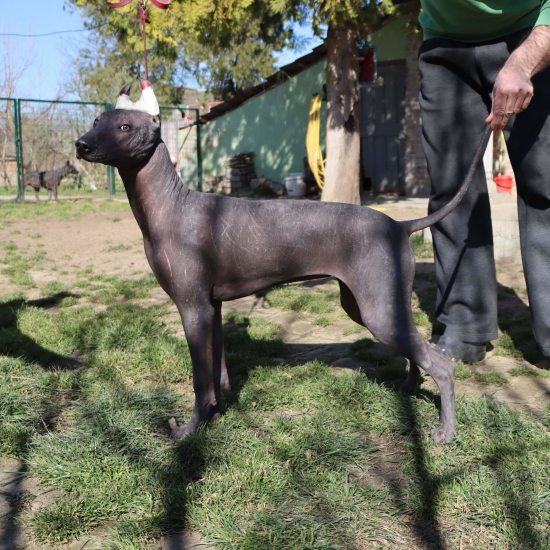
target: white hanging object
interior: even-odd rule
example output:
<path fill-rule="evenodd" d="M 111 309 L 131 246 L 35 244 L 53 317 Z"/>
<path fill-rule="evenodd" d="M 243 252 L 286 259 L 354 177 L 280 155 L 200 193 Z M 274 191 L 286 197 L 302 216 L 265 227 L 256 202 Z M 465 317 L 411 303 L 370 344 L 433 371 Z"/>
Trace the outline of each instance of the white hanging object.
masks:
<path fill-rule="evenodd" d="M 121 91 L 115 107 L 116 109 L 135 110 L 142 111 L 154 116 L 158 116 L 160 112 L 159 105 L 155 95 L 153 91 L 151 83 L 147 80 L 141 82 L 142 93 L 139 99 L 135 103 L 130 99 L 129 94 L 131 87 L 131 83 L 124 86 Z"/>

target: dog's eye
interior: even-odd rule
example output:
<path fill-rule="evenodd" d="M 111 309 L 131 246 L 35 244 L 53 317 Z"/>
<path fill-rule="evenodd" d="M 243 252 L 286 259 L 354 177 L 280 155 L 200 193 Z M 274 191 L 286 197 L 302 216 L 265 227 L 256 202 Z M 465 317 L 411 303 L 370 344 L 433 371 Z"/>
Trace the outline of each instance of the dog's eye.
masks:
<path fill-rule="evenodd" d="M 120 130 L 125 132 L 130 130 L 130 126 L 125 124 L 124 124 L 119 127 Z"/>

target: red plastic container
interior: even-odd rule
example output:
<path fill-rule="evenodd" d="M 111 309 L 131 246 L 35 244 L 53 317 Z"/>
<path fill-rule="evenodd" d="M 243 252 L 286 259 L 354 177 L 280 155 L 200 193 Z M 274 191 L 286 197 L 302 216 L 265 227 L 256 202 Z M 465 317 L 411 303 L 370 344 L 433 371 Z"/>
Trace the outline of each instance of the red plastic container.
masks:
<path fill-rule="evenodd" d="M 513 176 L 509 175 L 503 175 L 494 177 L 494 181 L 497 187 L 497 192 L 504 193 L 512 194 L 512 189 L 514 182 Z"/>

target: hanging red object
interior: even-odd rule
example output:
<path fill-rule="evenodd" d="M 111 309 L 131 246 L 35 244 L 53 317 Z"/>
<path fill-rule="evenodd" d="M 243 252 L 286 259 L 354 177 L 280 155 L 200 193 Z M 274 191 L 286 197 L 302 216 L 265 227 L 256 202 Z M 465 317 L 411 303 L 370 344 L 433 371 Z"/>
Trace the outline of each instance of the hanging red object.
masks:
<path fill-rule="evenodd" d="M 140 19 L 142 26 L 142 30 L 144 53 L 144 79 L 147 83 L 148 79 L 147 47 L 146 32 L 146 24 L 150 23 L 150 22 L 147 16 L 147 12 L 146 8 L 148 0 L 139 0 L 140 7 L 139 11 Z M 112 8 L 120 8 L 129 4 L 134 0 L 121 0 L 117 2 L 110 2 L 105 0 L 107 5 Z M 171 1 L 172 0 L 151 0 L 151 3 L 155 6 L 161 9 L 167 9 Z"/>
<path fill-rule="evenodd" d="M 375 83 L 377 76 L 377 69 L 376 48 L 372 46 L 367 46 L 362 54 L 363 59 L 360 61 L 360 65 L 359 78 L 360 83 Z"/>
<path fill-rule="evenodd" d="M 106 0 L 107 5 L 112 8 L 120 8 L 129 4 L 134 0 L 121 0 L 118 2 L 110 2 Z M 171 0 L 151 0 L 152 4 L 161 9 L 167 9 L 168 5 L 169 5 Z"/>

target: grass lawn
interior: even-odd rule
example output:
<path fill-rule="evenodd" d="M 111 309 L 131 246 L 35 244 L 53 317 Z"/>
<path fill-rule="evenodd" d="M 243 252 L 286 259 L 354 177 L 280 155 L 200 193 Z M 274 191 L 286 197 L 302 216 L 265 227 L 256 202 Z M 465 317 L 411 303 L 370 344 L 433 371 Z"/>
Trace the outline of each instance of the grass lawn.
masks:
<path fill-rule="evenodd" d="M 61 492 L 55 502 L 39 512 L 24 504 L 17 509 L 17 521 L 29 526 L 35 543 L 56 546 L 101 529 L 104 548 L 124 550 L 157 548 L 161 535 L 188 527 L 221 549 L 255 550 L 403 548 L 550 549 L 550 411 L 538 416 L 516 412 L 491 399 L 458 400 L 458 436 L 449 446 L 435 446 L 428 435 L 438 419 L 439 396 L 426 389 L 413 398 L 393 390 L 406 374 L 406 362 L 368 338 L 358 338 L 349 354 L 366 365 L 361 371 L 334 369 L 317 360 L 291 366 L 281 363 L 287 349 L 281 325 L 256 315 L 232 314 L 225 317 L 225 342 L 232 387 L 221 419 L 180 443 L 169 438 L 168 418 L 188 419 L 193 407 L 190 357 L 180 328 L 169 320 L 169 303 L 147 303 L 157 284 L 152 276 L 103 275 L 77 265 L 78 281 L 70 286 L 56 281 L 40 287 L 40 298 L 26 299 L 34 285 L 30 269 L 49 258 L 6 241 L 0 248 L 0 268 L 18 290 L 0 295 L 0 454 L 22 460 L 25 475 Z M 342 320 L 337 285 L 323 291 L 292 284 L 262 294 L 270 306 L 295 312 L 322 328 Z M 2 205 L 2 224 L 27 217 L 32 224 L 38 215 L 75 217 L 87 206 L 58 204 L 33 210 L 20 205 Z M 433 279 L 420 276 L 413 300 L 418 325 L 430 333 L 434 320 L 427 305 L 434 295 Z M 527 342 L 514 324 L 514 332 L 502 346 L 503 355 L 522 354 Z M 508 379 L 480 375 L 479 383 L 498 386 Z M 540 371 L 524 365 L 511 375 L 531 377 Z M 457 378 L 474 378 L 472 370 L 460 364 Z M 88 208 L 118 209 L 112 203 Z"/>

